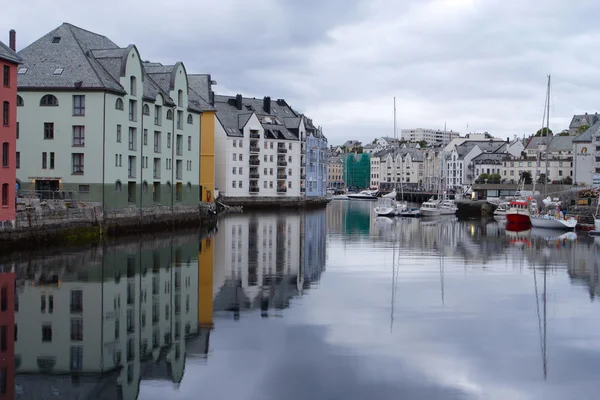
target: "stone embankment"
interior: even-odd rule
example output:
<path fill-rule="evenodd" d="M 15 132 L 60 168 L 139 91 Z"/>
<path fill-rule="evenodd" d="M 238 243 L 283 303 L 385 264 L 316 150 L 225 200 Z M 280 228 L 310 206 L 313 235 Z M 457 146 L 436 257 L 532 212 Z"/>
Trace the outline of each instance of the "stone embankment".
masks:
<path fill-rule="evenodd" d="M 308 198 L 300 197 L 232 197 L 220 196 L 218 201 L 228 206 L 241 206 L 245 209 L 263 209 L 286 208 L 317 208 L 326 206 L 330 200 L 325 197 L 310 197 Z"/>
<path fill-rule="evenodd" d="M 214 204 L 202 204 L 193 206 L 166 206 L 141 209 L 135 208 L 128 208 L 116 210 L 103 210 L 101 206 L 74 208 L 57 207 L 53 208 L 33 208 L 18 212 L 14 223 L 6 222 L 0 225 L 0 249 L 4 251 L 28 248 L 34 246 L 103 240 L 105 237 L 137 233 L 160 232 L 181 227 L 195 227 L 209 231 L 216 227 L 217 210 Z"/>
<path fill-rule="evenodd" d="M 458 218 L 465 219 L 487 217 L 491 217 L 496 207 L 485 200 L 456 200 L 455 203 L 458 209 L 456 214 Z"/>

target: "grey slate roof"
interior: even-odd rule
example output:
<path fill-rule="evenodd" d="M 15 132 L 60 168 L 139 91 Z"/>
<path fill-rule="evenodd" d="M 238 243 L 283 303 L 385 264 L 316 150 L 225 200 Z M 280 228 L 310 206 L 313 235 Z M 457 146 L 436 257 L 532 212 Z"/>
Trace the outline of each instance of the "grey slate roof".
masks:
<path fill-rule="evenodd" d="M 208 102 L 210 98 L 210 81 L 211 77 L 207 74 L 188 74 L 188 81 L 189 87 L 206 101 Z"/>
<path fill-rule="evenodd" d="M 600 117 L 596 114 L 598 113 L 592 114 L 586 114 L 588 113 L 581 115 L 574 115 L 571 122 L 569 126 L 571 128 L 576 128 L 583 125 L 589 125 L 590 127 L 600 120 Z"/>
<path fill-rule="evenodd" d="M 473 158 L 473 162 L 476 164 L 499 164 L 507 155 L 508 154 L 497 152 L 495 153 L 483 153 Z"/>
<path fill-rule="evenodd" d="M 155 83 L 164 93 L 167 97 L 171 90 L 171 83 L 173 72 L 177 66 L 177 64 L 173 65 L 163 65 L 159 63 L 145 61 L 142 64 L 146 75 L 151 78 Z M 189 89 L 189 78 L 188 80 L 188 111 L 192 111 L 200 113 L 203 111 L 213 110 L 213 107 L 195 91 Z M 169 98 L 170 102 L 174 105 L 174 100 Z"/>
<path fill-rule="evenodd" d="M 13 63 L 19 64 L 22 62 L 22 58 L 8 46 L 6 45 L 1 41 L 0 42 L 0 58 Z"/>
<path fill-rule="evenodd" d="M 124 89 L 99 62 L 93 57 L 92 50 L 118 50 L 119 46 L 104 36 L 82 29 L 68 23 L 64 23 L 48 33 L 22 50 L 18 54 L 23 60 L 23 67 L 27 68 L 26 73 L 18 75 L 18 85 L 19 89 L 33 88 L 37 89 L 50 88 L 73 88 L 77 82 L 81 82 L 81 88 L 88 89 L 103 89 L 123 93 Z M 61 74 L 54 73 L 57 68 L 64 68 Z"/>
<path fill-rule="evenodd" d="M 531 137 L 529 141 L 525 147 L 525 150 L 537 150 L 539 145 L 544 145 L 546 140 L 546 137 L 538 136 L 533 136 L 535 137 Z"/>
<path fill-rule="evenodd" d="M 574 138 L 573 141 L 575 143 L 587 142 L 591 142 L 594 135 L 600 132 L 600 120 L 594 124 L 584 132 Z"/>
<path fill-rule="evenodd" d="M 572 151 L 573 147 L 573 136 L 553 136 L 551 140 L 550 144 L 547 150 L 551 152 L 562 151 Z"/>

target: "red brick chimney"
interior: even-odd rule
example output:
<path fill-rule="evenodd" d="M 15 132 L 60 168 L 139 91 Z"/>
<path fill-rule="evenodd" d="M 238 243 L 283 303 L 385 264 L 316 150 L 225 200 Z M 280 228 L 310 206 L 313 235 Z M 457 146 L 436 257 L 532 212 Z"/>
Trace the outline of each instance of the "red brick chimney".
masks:
<path fill-rule="evenodd" d="M 16 51 L 16 31 L 13 29 L 12 28 L 9 32 L 9 47 L 14 51 Z"/>

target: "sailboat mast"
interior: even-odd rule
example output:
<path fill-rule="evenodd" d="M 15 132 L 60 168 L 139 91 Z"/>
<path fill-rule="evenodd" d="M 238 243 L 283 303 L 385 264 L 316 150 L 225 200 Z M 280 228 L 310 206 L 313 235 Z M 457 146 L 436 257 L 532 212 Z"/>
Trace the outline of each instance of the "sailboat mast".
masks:
<path fill-rule="evenodd" d="M 548 75 L 547 91 L 546 106 L 547 104 L 546 121 L 546 137 L 545 144 L 546 142 L 545 151 L 545 176 L 544 189 L 546 195 L 548 191 L 547 186 L 549 175 L 549 161 L 548 157 L 550 141 L 549 123 L 550 101 L 551 79 L 551 75 Z M 543 129 L 542 132 L 543 135 Z"/>

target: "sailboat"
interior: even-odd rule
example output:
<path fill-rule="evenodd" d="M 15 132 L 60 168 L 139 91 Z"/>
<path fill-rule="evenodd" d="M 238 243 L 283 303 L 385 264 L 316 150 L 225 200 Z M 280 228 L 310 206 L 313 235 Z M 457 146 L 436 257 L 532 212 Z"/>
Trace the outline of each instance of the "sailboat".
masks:
<path fill-rule="evenodd" d="M 541 214 L 535 213 L 529 216 L 532 227 L 555 229 L 571 230 L 575 228 L 578 222 L 575 218 L 564 215 L 560 212 L 559 203 L 549 202 L 545 204 L 547 212 Z M 550 141 L 549 121 L 551 77 L 549 74 L 548 79 L 546 97 L 546 106 L 544 111 L 546 122 L 546 126 L 542 128 L 542 134 L 545 127 L 546 130 L 546 142 L 545 151 L 546 171 L 545 178 L 547 181 L 548 171 L 548 157 Z M 547 187 L 547 183 L 543 186 Z"/>

